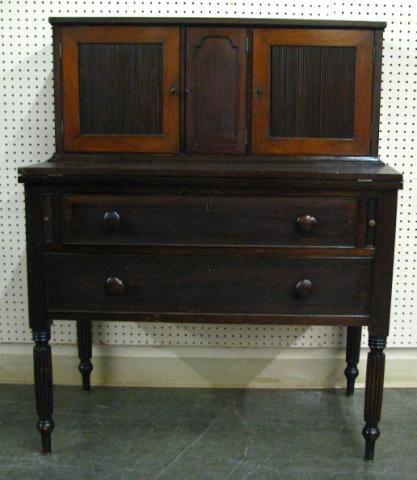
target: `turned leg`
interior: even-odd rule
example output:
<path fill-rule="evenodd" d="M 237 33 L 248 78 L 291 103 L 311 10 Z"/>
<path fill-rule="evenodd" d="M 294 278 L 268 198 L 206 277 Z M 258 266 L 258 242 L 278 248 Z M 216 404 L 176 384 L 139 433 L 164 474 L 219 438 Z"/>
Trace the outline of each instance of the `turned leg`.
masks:
<path fill-rule="evenodd" d="M 91 362 L 92 352 L 92 326 L 91 321 L 77 321 L 77 334 L 78 352 L 80 361 L 79 366 L 79 370 L 82 376 L 83 390 L 90 391 L 90 376 L 93 366 Z"/>
<path fill-rule="evenodd" d="M 37 428 L 41 435 L 42 447 L 42 453 L 51 453 L 51 434 L 54 428 L 54 422 L 52 418 L 53 408 L 53 393 L 51 348 L 49 344 L 50 336 L 50 329 L 46 330 L 33 330 L 33 339 L 35 343 L 34 348 L 34 374 L 35 386 L 36 404 L 38 417 Z"/>
<path fill-rule="evenodd" d="M 348 327 L 347 331 L 346 352 L 346 361 L 347 365 L 344 371 L 347 380 L 347 384 L 346 395 L 350 396 L 354 394 L 355 381 L 359 373 L 357 366 L 359 361 L 361 341 L 362 327 Z"/>
<path fill-rule="evenodd" d="M 380 434 L 378 423 L 380 421 L 383 392 L 385 357 L 383 350 L 386 345 L 386 337 L 374 337 L 370 336 L 369 341 L 370 350 L 368 354 L 366 376 L 365 407 L 364 415 L 365 423 L 362 433 L 366 443 L 365 456 L 365 460 L 372 460 L 374 456 L 375 443 Z"/>

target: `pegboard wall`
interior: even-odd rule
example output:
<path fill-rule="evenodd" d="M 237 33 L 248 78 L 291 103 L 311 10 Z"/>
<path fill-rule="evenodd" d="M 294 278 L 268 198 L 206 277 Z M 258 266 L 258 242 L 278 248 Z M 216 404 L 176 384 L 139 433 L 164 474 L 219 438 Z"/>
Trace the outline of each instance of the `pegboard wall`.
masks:
<path fill-rule="evenodd" d="M 393 1 L 280 1 L 156 1 L 102 0 L 98 1 L 0 0 L 0 67 L 1 85 L 0 116 L 0 166 L 1 170 L 0 241 L 0 343 L 31 342 L 27 319 L 26 267 L 23 189 L 17 182 L 17 167 L 46 160 L 54 151 L 53 112 L 52 33 L 47 18 L 51 16 L 150 16 L 279 17 L 378 20 L 388 21 L 384 44 L 380 154 L 382 159 L 405 174 L 405 188 L 400 194 L 392 314 L 392 324 L 389 346 L 404 347 L 417 347 L 417 323 L 414 319 L 415 311 L 417 244 L 416 216 L 417 210 L 417 168 L 413 163 L 416 133 L 417 9 L 415 0 Z M 107 344 L 276 347 L 281 346 L 341 346 L 344 341 L 343 329 L 326 327 L 245 326 L 114 323 L 94 322 L 94 342 Z M 75 343 L 75 323 L 59 321 L 53 325 L 53 343 Z"/>

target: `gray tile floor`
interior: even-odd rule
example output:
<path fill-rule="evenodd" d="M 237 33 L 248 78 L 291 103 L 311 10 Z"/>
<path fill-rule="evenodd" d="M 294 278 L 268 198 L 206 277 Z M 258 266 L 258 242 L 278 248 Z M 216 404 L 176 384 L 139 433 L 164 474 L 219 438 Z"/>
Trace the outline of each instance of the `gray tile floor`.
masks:
<path fill-rule="evenodd" d="M 377 443 L 375 462 L 363 462 L 363 441 L 361 436 L 364 392 L 358 389 L 354 398 L 346 398 L 341 390 L 241 390 L 94 388 L 90 394 L 76 387 L 55 387 L 55 431 L 53 437 L 53 455 L 39 454 L 40 442 L 35 426 L 33 386 L 0 385 L 0 479 L 40 479 L 79 480 L 96 478 L 102 480 L 118 479 L 163 480 L 231 480 L 342 479 L 417 480 L 417 390 L 386 389 L 381 424 L 382 434 Z"/>

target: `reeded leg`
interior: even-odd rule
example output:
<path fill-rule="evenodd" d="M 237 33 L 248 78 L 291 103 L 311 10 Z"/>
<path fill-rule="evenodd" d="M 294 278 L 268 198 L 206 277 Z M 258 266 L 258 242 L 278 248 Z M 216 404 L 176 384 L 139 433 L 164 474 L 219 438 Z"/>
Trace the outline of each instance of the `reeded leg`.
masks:
<path fill-rule="evenodd" d="M 378 423 L 380 420 L 382 403 L 385 362 L 385 357 L 383 350 L 386 345 L 386 337 L 370 337 L 369 342 L 370 352 L 368 353 L 366 377 L 365 405 L 364 418 L 366 422 L 362 432 L 366 443 L 365 456 L 365 460 L 372 460 L 374 456 L 375 443 L 380 434 Z"/>
<path fill-rule="evenodd" d="M 361 341 L 362 327 L 348 327 L 347 331 L 346 352 L 346 361 L 347 365 L 344 371 L 345 375 L 347 379 L 347 384 L 346 395 L 350 396 L 354 394 L 355 381 L 359 373 L 357 366 L 359 361 Z"/>
<path fill-rule="evenodd" d="M 34 350 L 34 374 L 35 386 L 36 404 L 38 417 L 37 428 L 41 435 L 42 445 L 42 453 L 51 453 L 51 434 L 54 428 L 54 422 L 52 418 L 53 408 L 52 364 L 51 349 L 49 344 L 50 336 L 50 330 L 45 330 L 33 331 L 33 339 L 35 343 Z"/>
<path fill-rule="evenodd" d="M 91 387 L 90 386 L 90 376 L 93 366 L 91 362 L 92 352 L 92 328 L 91 321 L 77 321 L 77 332 L 78 352 L 80 361 L 79 366 L 79 370 L 82 376 L 83 390 L 89 391 Z"/>

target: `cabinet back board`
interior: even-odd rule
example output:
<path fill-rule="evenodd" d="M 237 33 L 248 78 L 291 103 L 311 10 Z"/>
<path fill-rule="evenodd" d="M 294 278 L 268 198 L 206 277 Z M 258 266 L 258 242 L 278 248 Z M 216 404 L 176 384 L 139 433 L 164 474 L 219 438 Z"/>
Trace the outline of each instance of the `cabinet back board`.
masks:
<path fill-rule="evenodd" d="M 382 26 L 350 23 L 311 24 L 306 28 L 280 24 L 238 21 L 223 25 L 188 21 L 174 23 L 151 21 L 146 24 L 118 24 L 81 21 L 75 24 L 54 22 L 56 89 L 56 98 L 63 100 L 56 110 L 57 152 L 114 152 L 216 154 L 255 154 L 353 156 L 377 156 L 377 146 Z"/>

